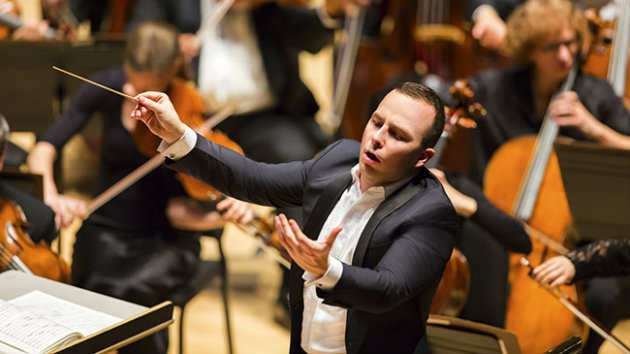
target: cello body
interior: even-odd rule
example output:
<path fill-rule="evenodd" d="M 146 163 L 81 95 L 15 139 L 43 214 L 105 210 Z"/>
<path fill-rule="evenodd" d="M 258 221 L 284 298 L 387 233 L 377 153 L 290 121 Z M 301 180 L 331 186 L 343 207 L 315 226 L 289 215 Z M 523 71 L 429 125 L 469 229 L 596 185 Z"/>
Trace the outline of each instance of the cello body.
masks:
<path fill-rule="evenodd" d="M 527 268 L 518 266 L 520 256 L 514 254 L 510 259 L 510 281 L 511 285 L 506 318 L 506 329 L 515 332 L 524 353 L 543 353 L 567 339 L 575 329 L 576 322 L 573 314 L 552 296 L 530 279 Z M 500 147 L 493 155 L 486 169 L 484 184 L 484 192 L 490 201 L 506 213 L 511 214 L 524 177 L 529 167 L 527 163 L 533 154 L 537 136 L 524 136 L 509 141 Z M 571 216 L 562 181 L 556 154 L 552 153 L 549 158 L 532 215 L 528 221 L 530 226 L 546 235 L 554 241 L 561 244 L 567 229 L 571 223 Z M 532 238 L 532 252 L 529 257 L 535 264 L 540 264 L 546 259 L 559 254 L 535 238 Z M 562 290 L 576 302 L 577 294 L 575 286 L 563 286 Z"/>

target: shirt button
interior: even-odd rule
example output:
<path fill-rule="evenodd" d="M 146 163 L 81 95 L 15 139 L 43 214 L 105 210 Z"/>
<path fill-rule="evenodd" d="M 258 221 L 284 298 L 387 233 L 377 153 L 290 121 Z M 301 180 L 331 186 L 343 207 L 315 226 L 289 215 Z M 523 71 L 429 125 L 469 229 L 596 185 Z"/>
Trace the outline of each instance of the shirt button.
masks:
<path fill-rule="evenodd" d="M 171 158 L 171 159 L 175 157 L 175 155 L 176 154 L 173 153 L 169 154 L 169 158 Z"/>

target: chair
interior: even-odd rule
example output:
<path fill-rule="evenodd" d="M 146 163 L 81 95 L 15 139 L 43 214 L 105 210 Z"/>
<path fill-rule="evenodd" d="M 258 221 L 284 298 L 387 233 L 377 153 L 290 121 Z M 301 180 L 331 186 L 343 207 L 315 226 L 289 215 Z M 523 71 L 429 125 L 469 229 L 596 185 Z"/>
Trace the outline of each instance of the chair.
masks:
<path fill-rule="evenodd" d="M 520 354 L 521 351 L 515 334 L 506 330 L 488 325 L 462 319 L 444 316 L 430 315 L 428 320 L 426 329 L 428 342 L 431 352 L 435 354 L 450 353 L 459 353 L 466 354 L 470 353 L 499 354 Z"/>
<path fill-rule="evenodd" d="M 179 326 L 178 330 L 179 336 L 179 354 L 184 354 L 184 321 L 185 309 L 188 302 L 208 286 L 215 277 L 219 277 L 221 281 L 221 294 L 223 302 L 227 341 L 229 353 L 233 354 L 233 348 L 230 317 L 229 315 L 228 296 L 227 271 L 225 257 L 221 240 L 222 229 L 215 229 L 204 233 L 205 236 L 216 238 L 220 255 L 219 260 L 215 260 L 209 261 L 205 260 L 201 261 L 197 270 L 188 283 L 183 287 L 171 295 L 171 301 L 181 309 L 179 317 Z"/>

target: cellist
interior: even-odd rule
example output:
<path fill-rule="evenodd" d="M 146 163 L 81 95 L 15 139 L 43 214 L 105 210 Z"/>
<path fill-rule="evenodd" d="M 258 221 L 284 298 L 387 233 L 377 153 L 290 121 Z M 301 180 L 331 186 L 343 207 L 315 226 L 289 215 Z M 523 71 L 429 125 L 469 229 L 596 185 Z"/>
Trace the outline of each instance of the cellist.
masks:
<path fill-rule="evenodd" d="M 171 199 L 185 195 L 173 172 L 158 168 L 121 193 L 89 216 L 83 223 L 76 236 L 72 265 L 73 285 L 150 307 L 169 298 L 171 292 L 185 283 L 195 271 L 200 250 L 199 233 L 177 230 L 168 223 L 165 213 Z M 128 116 L 136 103 L 92 85 L 84 85 L 76 94 L 68 109 L 34 147 L 29 156 L 28 163 L 30 170 L 44 174 L 45 201 L 57 212 L 59 226 L 68 225 L 75 217 L 83 218 L 86 212 L 86 202 L 59 193 L 53 177 L 53 162 L 67 141 L 98 113 L 102 118 L 102 144 L 99 159 L 97 192 L 101 192 L 148 160 L 134 143 L 133 134 L 137 131 L 135 122 Z M 178 33 L 172 26 L 162 23 L 146 22 L 129 35 L 123 68 L 117 68 L 98 73 L 93 78 L 96 82 L 131 95 L 149 89 L 169 92 L 185 102 L 194 102 L 197 94 L 193 86 L 174 77 L 181 61 L 177 37 Z M 120 349 L 118 353 L 166 353 L 168 345 L 168 332 L 162 331 Z M 249 209 L 233 199 L 225 199 L 217 208 L 232 210 L 225 213 L 233 220 L 247 222 Z"/>
<path fill-rule="evenodd" d="M 608 83 L 601 79 L 578 72 L 573 88 L 561 94 L 552 102 L 552 97 L 560 88 L 589 38 L 587 26 L 582 10 L 566 0 L 532 0 L 517 8 L 507 21 L 507 50 L 512 59 L 518 63 L 514 68 L 480 73 L 470 80 L 477 99 L 487 110 L 487 114 L 473 134 L 473 163 L 471 167 L 471 177 L 481 184 L 487 162 L 495 151 L 509 140 L 525 135 L 538 133 L 548 106 L 552 118 L 560 128 L 559 134 L 582 140 L 589 140 L 605 145 L 626 148 L 630 145 L 630 114 L 624 107 L 620 98 L 616 96 Z M 598 287 L 589 287 L 586 292 L 586 301 L 591 313 L 596 317 L 594 303 L 612 306 L 614 299 L 601 298 L 612 295 L 612 291 L 596 291 Z M 587 345 L 588 352 L 596 352 L 599 343 L 594 348 Z M 612 281 L 608 286 L 617 286 Z"/>
<path fill-rule="evenodd" d="M 479 124 L 474 145 L 474 162 L 471 168 L 471 178 L 480 183 L 488 160 L 494 151 L 503 143 L 518 136 L 537 133 L 552 96 L 567 77 L 579 50 L 590 37 L 582 10 L 567 1 L 558 0 L 546 1 L 539 0 L 527 3 L 517 9 L 508 20 L 507 49 L 510 56 L 517 64 L 510 69 L 482 72 L 469 79 L 476 98 L 487 110 L 487 116 Z M 614 93 L 606 81 L 579 72 L 573 90 L 562 95 L 553 102 L 551 108 L 556 123 L 561 127 L 560 134 L 581 140 L 595 141 L 605 145 L 624 148 L 630 145 L 630 113 L 624 108 L 623 103 Z"/>

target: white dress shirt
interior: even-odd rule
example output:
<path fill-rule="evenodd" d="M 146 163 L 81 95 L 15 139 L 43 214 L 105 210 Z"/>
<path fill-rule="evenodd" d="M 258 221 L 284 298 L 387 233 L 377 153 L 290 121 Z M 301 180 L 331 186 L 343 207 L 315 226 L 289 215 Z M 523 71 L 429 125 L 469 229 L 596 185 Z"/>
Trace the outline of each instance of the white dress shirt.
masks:
<path fill-rule="evenodd" d="M 303 350 L 310 354 L 346 353 L 345 342 L 345 331 L 347 310 L 340 307 L 323 304 L 323 300 L 316 295 L 316 286 L 325 289 L 332 289 L 337 283 L 341 277 L 343 269 L 341 262 L 351 264 L 356 247 L 362 232 L 371 217 L 383 200 L 409 181 L 412 177 L 384 186 L 371 187 L 361 194 L 359 179 L 359 165 L 355 165 L 351 171 L 353 183 L 342 195 L 325 222 L 318 236 L 318 240 L 325 239 L 335 227 L 342 226 L 343 230 L 338 235 L 331 249 L 329 257 L 329 268 L 323 276 L 317 279 L 307 271 L 303 276 L 306 281 L 303 293 L 304 307 L 301 338 L 301 345 Z"/>
<path fill-rule="evenodd" d="M 235 106 L 236 113 L 245 113 L 264 109 L 274 106 L 276 99 L 271 89 L 264 68 L 250 10 L 232 8 L 215 28 L 204 37 L 200 51 L 198 80 L 199 91 L 211 109 L 216 110 L 223 108 L 227 105 Z M 218 6 L 214 0 L 202 0 L 201 5 L 202 24 Z"/>
<path fill-rule="evenodd" d="M 329 257 L 329 267 L 323 276 L 316 278 L 306 271 L 303 276 L 305 283 L 303 294 L 304 307 L 301 338 L 301 345 L 303 350 L 310 354 L 346 353 L 345 342 L 346 311 L 344 308 L 323 304 L 323 300 L 316 296 L 316 286 L 325 289 L 333 289 L 343 274 L 343 267 L 341 263 L 352 264 L 352 259 L 361 234 L 367 223 L 381 202 L 409 181 L 414 176 L 383 186 L 375 186 L 361 193 L 359 179 L 360 172 L 358 163 L 351 170 L 353 182 L 349 188 L 345 190 L 326 220 L 318 236 L 318 241 L 326 238 L 335 227 L 342 226 L 342 230 L 338 235 L 331 249 Z M 195 147 L 197 136 L 193 130 L 187 127 L 185 132 L 180 139 L 169 146 L 164 140 L 157 150 L 165 157 L 176 160 L 188 154 Z"/>

